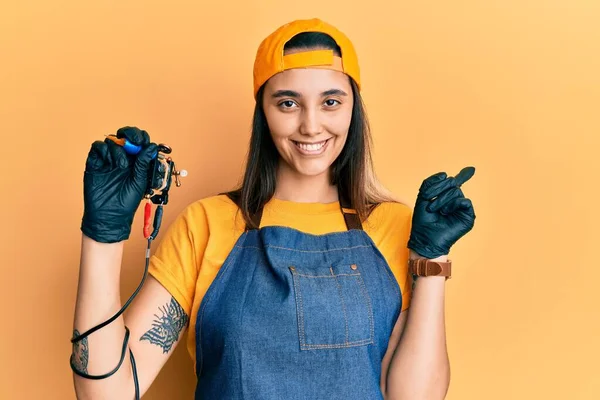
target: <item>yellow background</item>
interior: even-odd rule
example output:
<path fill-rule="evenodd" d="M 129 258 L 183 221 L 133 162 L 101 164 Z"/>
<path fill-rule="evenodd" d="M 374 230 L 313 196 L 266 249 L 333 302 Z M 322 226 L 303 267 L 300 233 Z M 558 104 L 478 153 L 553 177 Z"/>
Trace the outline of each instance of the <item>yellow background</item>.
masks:
<path fill-rule="evenodd" d="M 499 0 L 326 2 L 322 1 L 96 1 L 5 1 L 0 10 L 0 129 L 4 164 L 0 234 L 2 327 L 0 335 L 0 399 L 74 399 L 69 357 L 79 258 L 83 166 L 91 143 L 125 125 L 136 125 L 149 131 L 153 140 L 172 145 L 177 165 L 190 171 L 181 188 L 173 188 L 162 229 L 191 201 L 233 187 L 241 171 L 247 144 L 253 104 L 251 79 L 253 58 L 260 40 L 281 24 L 297 18 L 322 17 L 348 34 L 357 48 L 361 64 L 365 98 L 374 131 L 376 170 L 387 187 L 412 204 L 422 179 L 441 170 L 453 175 L 468 164 L 477 167 L 476 175 L 462 189 L 474 201 L 477 218 L 474 230 L 453 247 L 454 277 L 447 285 L 447 334 L 452 367 L 449 400 L 542 399 L 600 399 L 600 325 L 598 209 L 600 101 L 600 3 L 596 0 Z M 184 346 L 178 348 L 145 399 L 191 399 L 195 377 Z M 126 244 L 122 280 L 122 299 L 128 298 L 142 276 L 144 248 L 139 209 L 131 238 Z"/>

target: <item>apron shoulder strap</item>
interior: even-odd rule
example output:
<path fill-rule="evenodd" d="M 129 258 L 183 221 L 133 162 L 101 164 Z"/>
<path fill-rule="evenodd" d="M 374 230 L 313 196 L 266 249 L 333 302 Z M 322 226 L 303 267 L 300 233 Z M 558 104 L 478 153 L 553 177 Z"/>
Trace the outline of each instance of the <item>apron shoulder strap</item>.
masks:
<path fill-rule="evenodd" d="M 352 207 L 350 202 L 338 185 L 338 194 L 341 210 L 343 214 L 346 225 L 348 230 L 354 229 L 363 230 L 362 224 L 358 215 L 356 211 Z"/>

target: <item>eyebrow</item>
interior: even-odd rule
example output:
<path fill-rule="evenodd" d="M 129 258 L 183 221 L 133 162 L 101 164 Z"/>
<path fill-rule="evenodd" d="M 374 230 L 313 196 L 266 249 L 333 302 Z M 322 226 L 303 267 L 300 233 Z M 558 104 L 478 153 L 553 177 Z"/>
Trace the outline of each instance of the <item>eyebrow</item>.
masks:
<path fill-rule="evenodd" d="M 302 96 L 300 93 L 292 90 L 278 90 L 272 94 L 272 98 L 288 97 L 301 98 Z M 347 96 L 347 93 L 340 89 L 330 89 L 321 93 L 321 96 L 327 96 L 336 95 Z"/>

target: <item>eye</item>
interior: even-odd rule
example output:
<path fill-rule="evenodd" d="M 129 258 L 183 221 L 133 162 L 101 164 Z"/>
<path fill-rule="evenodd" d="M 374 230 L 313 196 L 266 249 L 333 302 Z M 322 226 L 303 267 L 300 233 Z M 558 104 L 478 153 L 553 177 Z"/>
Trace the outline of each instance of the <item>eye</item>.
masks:
<path fill-rule="evenodd" d="M 289 109 L 293 107 L 295 104 L 295 102 L 291 100 L 286 100 L 279 103 L 278 106 L 285 109 Z"/>
<path fill-rule="evenodd" d="M 329 99 L 325 101 L 325 102 L 328 107 L 333 107 L 338 104 L 340 104 L 342 103 L 337 100 L 333 99 Z"/>

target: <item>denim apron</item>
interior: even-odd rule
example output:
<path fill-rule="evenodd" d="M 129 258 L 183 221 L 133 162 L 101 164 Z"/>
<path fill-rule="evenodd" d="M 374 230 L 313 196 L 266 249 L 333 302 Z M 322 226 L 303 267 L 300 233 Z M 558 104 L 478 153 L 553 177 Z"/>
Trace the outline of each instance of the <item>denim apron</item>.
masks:
<path fill-rule="evenodd" d="M 344 215 L 348 231 L 317 235 L 307 234 L 291 228 L 274 226 L 246 230 L 240 237 L 207 291 L 199 308 L 196 325 L 196 372 L 198 380 L 195 399 L 259 400 L 383 399 L 380 387 L 381 365 L 393 327 L 400 313 L 402 302 L 400 288 L 388 264 L 369 236 L 364 232 L 357 214 L 348 207 L 348 202 L 340 198 L 341 211 Z M 263 211 L 258 211 L 255 221 L 259 222 Z"/>

